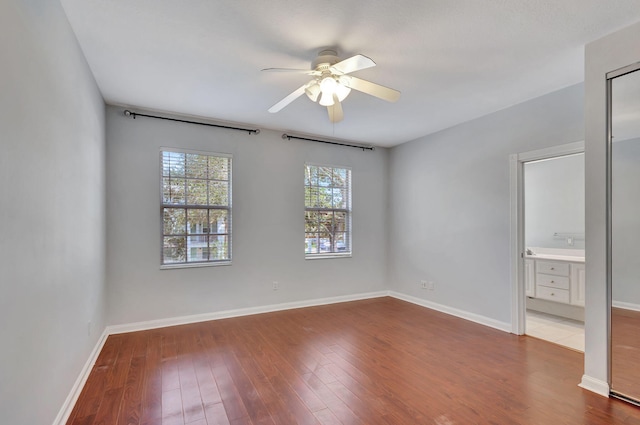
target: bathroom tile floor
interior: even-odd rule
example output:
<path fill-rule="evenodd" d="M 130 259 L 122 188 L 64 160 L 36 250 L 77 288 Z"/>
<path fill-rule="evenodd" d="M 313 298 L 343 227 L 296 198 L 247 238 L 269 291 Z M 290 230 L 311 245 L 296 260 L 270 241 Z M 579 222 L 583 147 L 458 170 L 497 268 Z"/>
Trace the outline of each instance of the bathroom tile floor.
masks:
<path fill-rule="evenodd" d="M 527 310 L 526 319 L 526 334 L 530 336 L 549 341 L 579 351 L 584 352 L 584 323 L 577 321 L 561 317 L 535 311 Z"/>

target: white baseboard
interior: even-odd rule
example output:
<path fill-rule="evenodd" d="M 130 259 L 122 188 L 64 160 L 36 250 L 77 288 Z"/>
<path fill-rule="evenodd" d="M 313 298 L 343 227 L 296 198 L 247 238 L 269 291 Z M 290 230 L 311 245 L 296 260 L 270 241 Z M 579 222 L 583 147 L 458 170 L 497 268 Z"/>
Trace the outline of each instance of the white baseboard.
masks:
<path fill-rule="evenodd" d="M 416 297 L 400 293 L 394 291 L 390 291 L 389 296 L 418 305 L 444 313 L 451 315 L 496 329 L 511 333 L 512 329 L 511 323 L 503 322 L 480 315 L 433 302 Z"/>
<path fill-rule="evenodd" d="M 640 311 L 640 305 L 638 304 L 629 303 L 625 302 L 617 301 L 612 301 L 612 306 L 618 308 L 629 310 L 638 311 Z"/>
<path fill-rule="evenodd" d="M 584 374 L 581 381 L 578 386 L 585 389 L 605 397 L 609 397 L 610 390 L 609 385 L 607 382 L 585 375 Z"/>
<path fill-rule="evenodd" d="M 374 292 L 324 298 L 293 302 L 248 308 L 228 310 L 216 312 L 177 317 L 132 323 L 128 324 L 107 326 L 106 332 L 110 335 L 179 325 L 244 316 L 265 313 L 322 305 L 361 300 L 389 296 L 389 291 Z"/>
<path fill-rule="evenodd" d="M 92 369 L 103 347 L 108 336 L 107 329 L 105 329 L 96 344 L 84 366 L 59 412 L 52 425 L 65 425 L 68 420 L 77 401 L 82 391 Z"/>

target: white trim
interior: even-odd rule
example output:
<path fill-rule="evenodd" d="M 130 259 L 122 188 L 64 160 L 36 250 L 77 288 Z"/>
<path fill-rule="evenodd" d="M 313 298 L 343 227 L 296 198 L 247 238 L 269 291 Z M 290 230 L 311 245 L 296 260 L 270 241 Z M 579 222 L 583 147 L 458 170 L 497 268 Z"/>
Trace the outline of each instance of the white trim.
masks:
<path fill-rule="evenodd" d="M 524 238 L 524 162 L 535 161 L 583 153 L 585 149 L 584 140 L 516 154 L 509 155 L 510 167 L 510 262 L 511 290 L 511 332 L 520 335 L 525 333 L 524 271 L 523 260 L 524 247 L 525 243 Z"/>
<path fill-rule="evenodd" d="M 606 382 L 583 374 L 580 384 L 578 384 L 579 387 L 603 396 L 605 397 L 609 397 L 610 391 L 609 384 Z"/>
<path fill-rule="evenodd" d="M 305 256 L 305 260 L 331 259 L 342 258 L 352 258 L 352 254 L 353 253 L 350 252 L 343 254 L 336 253 L 318 254 L 306 254 Z"/>
<path fill-rule="evenodd" d="M 98 357 L 104 345 L 109 334 L 106 328 L 98 340 L 88 359 L 71 389 L 71 390 L 54 421 L 52 425 L 65 425 L 68 420 L 89 376 Z"/>
<path fill-rule="evenodd" d="M 233 154 L 229 153 L 224 153 L 220 152 L 197 150 L 184 148 L 164 146 L 161 146 L 159 149 L 160 153 L 165 152 L 179 153 L 196 154 L 210 156 L 216 156 L 229 158 L 233 158 Z"/>
<path fill-rule="evenodd" d="M 523 164 L 518 158 L 517 154 L 509 155 L 510 165 L 510 253 L 510 261 L 511 265 L 510 270 L 512 286 L 511 291 L 511 332 L 517 335 L 523 335 L 525 332 L 526 313 L 525 302 L 524 266 L 521 260 L 524 249 L 524 225 L 523 190 L 522 186 L 523 176 Z"/>
<path fill-rule="evenodd" d="M 160 270 L 182 269 L 187 268 L 209 267 L 228 266 L 232 265 L 232 262 L 228 260 L 221 261 L 213 261 L 201 262 L 183 263 L 179 263 L 171 264 L 171 263 L 160 265 Z"/>
<path fill-rule="evenodd" d="M 511 332 L 511 324 L 507 322 L 502 322 L 497 320 L 444 305 L 412 296 L 400 293 L 391 290 L 388 295 L 395 298 L 447 314 L 483 325 L 506 332 Z"/>
<path fill-rule="evenodd" d="M 208 321 L 265 313 L 330 304 L 384 297 L 390 294 L 386 291 L 375 292 L 324 298 L 270 305 L 230 310 L 193 315 L 154 320 L 118 325 L 112 325 L 107 327 L 106 331 L 110 335 L 173 326 Z"/>
<path fill-rule="evenodd" d="M 334 168 L 347 169 L 352 172 L 352 168 L 351 166 L 341 165 L 333 165 L 324 163 L 320 163 L 310 162 L 305 161 L 304 165 L 307 166 L 323 167 L 330 168 Z"/>
<path fill-rule="evenodd" d="M 612 301 L 612 307 L 635 311 L 640 311 L 640 304 L 629 303 L 620 301 Z"/>
<path fill-rule="evenodd" d="M 578 141 L 569 143 L 527 152 L 516 154 L 518 160 L 522 162 L 528 162 L 575 154 L 583 153 L 585 149 L 585 145 L 584 141 Z"/>

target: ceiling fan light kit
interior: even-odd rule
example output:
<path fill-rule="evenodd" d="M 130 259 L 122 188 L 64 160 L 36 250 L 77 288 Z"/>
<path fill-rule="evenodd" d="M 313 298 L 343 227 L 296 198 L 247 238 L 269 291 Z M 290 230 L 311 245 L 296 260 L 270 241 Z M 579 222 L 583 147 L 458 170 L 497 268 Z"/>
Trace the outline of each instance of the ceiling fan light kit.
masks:
<path fill-rule="evenodd" d="M 305 70 L 281 68 L 267 68 L 262 71 L 303 73 L 314 77 L 312 80 L 300 87 L 270 108 L 269 112 L 276 113 L 305 93 L 311 101 L 316 102 L 323 106 L 327 107 L 329 118 L 332 124 L 343 120 L 343 114 L 341 102 L 348 96 L 352 89 L 371 95 L 390 102 L 398 101 L 401 92 L 347 74 L 375 66 L 375 62 L 366 56 L 358 54 L 347 59 L 340 61 L 335 50 L 327 49 L 320 52 L 318 56 L 311 64 L 311 70 Z"/>

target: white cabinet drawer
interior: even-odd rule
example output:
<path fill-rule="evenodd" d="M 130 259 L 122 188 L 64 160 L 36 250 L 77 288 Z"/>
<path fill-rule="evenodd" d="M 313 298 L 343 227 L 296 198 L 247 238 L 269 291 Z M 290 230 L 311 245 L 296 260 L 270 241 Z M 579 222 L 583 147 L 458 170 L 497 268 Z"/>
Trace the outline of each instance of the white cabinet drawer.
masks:
<path fill-rule="evenodd" d="M 559 289 L 545 286 L 537 286 L 536 291 L 536 297 L 544 299 L 564 303 L 570 303 L 570 295 L 568 290 L 563 289 Z"/>
<path fill-rule="evenodd" d="M 536 261 L 536 272 L 546 274 L 550 274 L 560 276 L 569 276 L 569 263 L 563 262 L 541 261 Z"/>
<path fill-rule="evenodd" d="M 569 277 L 562 276 L 558 276 L 538 273 L 536 276 L 536 285 L 542 285 L 556 288 L 569 290 L 570 284 Z"/>

